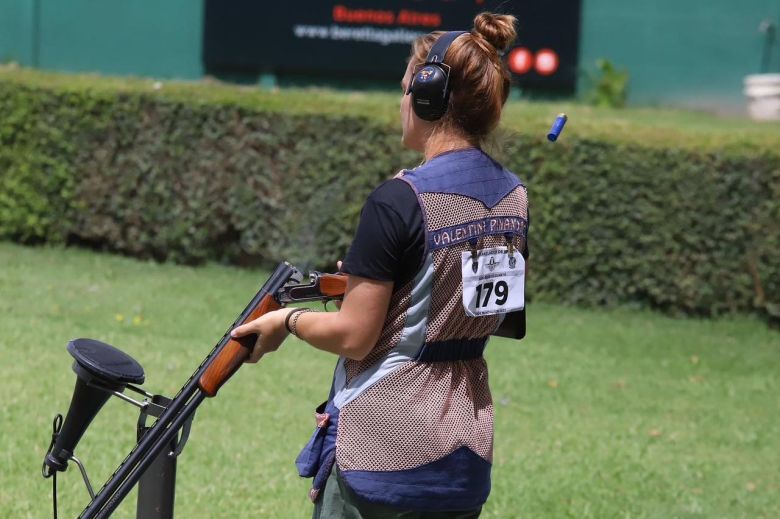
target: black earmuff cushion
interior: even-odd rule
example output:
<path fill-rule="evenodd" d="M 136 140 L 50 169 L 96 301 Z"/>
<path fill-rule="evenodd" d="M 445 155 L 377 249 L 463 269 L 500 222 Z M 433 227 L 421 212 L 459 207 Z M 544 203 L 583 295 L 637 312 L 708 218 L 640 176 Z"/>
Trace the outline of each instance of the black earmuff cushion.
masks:
<path fill-rule="evenodd" d="M 448 94 L 446 86 L 448 81 L 448 70 L 437 64 L 424 65 L 414 76 L 412 90 L 412 107 L 416 115 L 424 120 L 433 121 L 442 117 L 446 111 Z"/>
<path fill-rule="evenodd" d="M 422 119 L 428 121 L 434 121 L 439 119 L 446 113 L 449 97 L 449 78 L 450 68 L 443 61 L 449 46 L 461 35 L 467 31 L 450 31 L 441 35 L 433 45 L 427 56 L 426 61 L 415 73 L 410 84 L 408 93 L 412 95 L 412 107 L 415 114 Z"/>

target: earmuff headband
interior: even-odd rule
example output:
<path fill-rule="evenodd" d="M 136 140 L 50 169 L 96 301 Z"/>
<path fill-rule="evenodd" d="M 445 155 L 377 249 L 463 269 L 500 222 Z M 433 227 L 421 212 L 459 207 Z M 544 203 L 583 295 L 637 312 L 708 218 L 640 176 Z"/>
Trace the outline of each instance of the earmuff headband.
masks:
<path fill-rule="evenodd" d="M 426 59 L 426 63 L 442 63 L 448 49 L 455 39 L 462 35 L 467 33 L 467 31 L 449 31 L 440 36 L 433 45 Z"/>

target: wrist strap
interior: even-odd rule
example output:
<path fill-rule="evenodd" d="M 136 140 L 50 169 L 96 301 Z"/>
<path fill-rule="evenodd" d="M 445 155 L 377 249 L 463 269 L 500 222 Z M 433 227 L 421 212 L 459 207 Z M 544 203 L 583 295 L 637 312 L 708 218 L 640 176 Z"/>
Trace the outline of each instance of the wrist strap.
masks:
<path fill-rule="evenodd" d="M 285 320 L 285 327 L 289 333 L 297 337 L 296 328 L 297 319 L 299 318 L 301 313 L 309 312 L 313 310 L 307 308 L 297 308 L 288 313 Z"/>

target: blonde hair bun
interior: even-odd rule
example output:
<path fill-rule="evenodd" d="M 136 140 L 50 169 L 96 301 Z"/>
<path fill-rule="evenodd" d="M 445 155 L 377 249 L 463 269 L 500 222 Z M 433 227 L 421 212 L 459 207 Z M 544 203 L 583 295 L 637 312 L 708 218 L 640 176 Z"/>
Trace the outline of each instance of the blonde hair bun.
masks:
<path fill-rule="evenodd" d="M 482 12 L 475 17 L 474 22 L 474 32 L 478 34 L 499 51 L 503 51 L 513 43 L 517 35 L 515 27 L 516 19 L 513 15 L 504 15 L 487 12 Z"/>

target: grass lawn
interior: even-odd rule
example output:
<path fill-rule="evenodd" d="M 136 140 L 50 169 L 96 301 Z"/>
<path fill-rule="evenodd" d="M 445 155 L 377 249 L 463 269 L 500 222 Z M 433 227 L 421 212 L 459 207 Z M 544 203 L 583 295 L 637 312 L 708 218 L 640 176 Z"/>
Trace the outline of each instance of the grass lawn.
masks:
<path fill-rule="evenodd" d="M 586 310 L 533 303 L 529 309 L 529 338 L 521 343 L 492 339 L 488 352 L 496 411 L 496 435 L 493 492 L 482 516 L 492 518 L 537 517 L 780 517 L 780 335 L 750 317 L 715 321 L 675 320 L 647 312 Z M 136 358 L 146 369 L 146 390 L 171 396 L 178 390 L 265 278 L 262 272 L 215 266 L 196 268 L 155 264 L 79 250 L 26 248 L 0 242 L 0 439 L 0 518 L 39 518 L 51 515 L 51 482 L 40 477 L 40 466 L 50 439 L 52 415 L 67 410 L 75 378 L 65 346 L 72 337 L 93 337 L 117 346 Z M 220 392 L 198 409 L 189 443 L 178 463 L 177 516 L 190 518 L 309 517 L 308 480 L 299 479 L 292 462 L 314 427 L 310 412 L 327 394 L 335 358 L 290 339 L 282 349 L 257 365 L 244 367 Z M 112 398 L 90 427 L 76 451 L 98 488 L 134 444 L 136 408 Z M 58 480 L 61 517 L 76 517 L 89 499 L 77 470 L 72 467 Z M 135 517 L 134 493 L 119 509 L 115 517 Z"/>

